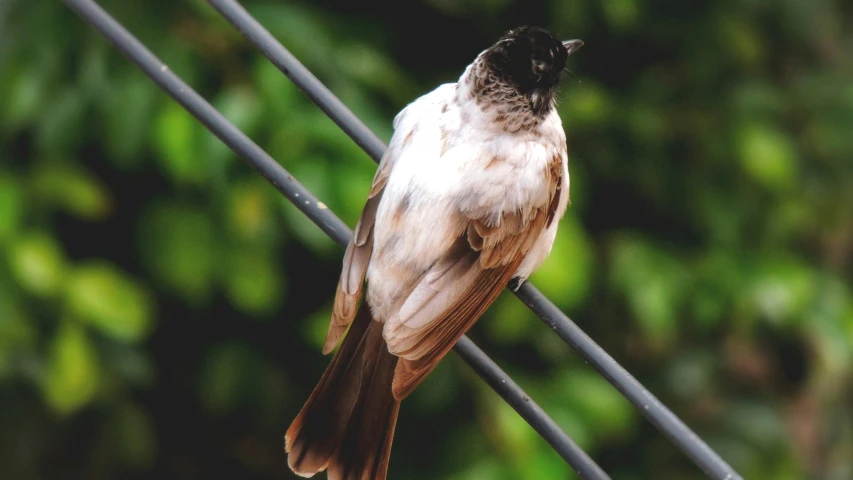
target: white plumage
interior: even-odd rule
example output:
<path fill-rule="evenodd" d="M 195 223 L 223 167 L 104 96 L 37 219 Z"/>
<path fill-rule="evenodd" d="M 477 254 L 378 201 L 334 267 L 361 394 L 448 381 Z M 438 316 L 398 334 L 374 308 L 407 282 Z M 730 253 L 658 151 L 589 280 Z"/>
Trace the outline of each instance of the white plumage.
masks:
<path fill-rule="evenodd" d="M 470 66 L 457 83 L 443 85 L 408 105 L 394 120 L 395 132 L 378 172 L 390 172 L 376 215 L 373 234 L 373 254 L 367 270 L 368 300 L 376 320 L 386 322 L 385 337 L 393 354 L 400 322 L 410 327 L 422 328 L 467 287 L 465 280 L 472 280 L 473 273 L 450 284 L 436 283 L 428 271 L 435 266 L 463 231 L 466 213 L 490 219 L 493 226 L 498 226 L 503 213 L 529 211 L 546 206 L 549 201 L 550 179 L 545 175 L 553 158 L 558 155 L 562 164 L 562 186 L 555 220 L 565 213 L 569 196 L 569 175 L 564 133 L 559 115 L 553 109 L 534 130 L 512 133 L 505 131 L 493 119 L 495 112 L 481 107 L 468 90 Z M 524 280 L 538 268 L 551 250 L 559 222 L 554 220 L 543 232 L 513 275 Z M 420 311 L 414 323 L 412 317 L 424 303 L 415 298 L 400 303 L 426 271 L 425 279 L 430 288 L 444 293 L 429 311 Z"/>

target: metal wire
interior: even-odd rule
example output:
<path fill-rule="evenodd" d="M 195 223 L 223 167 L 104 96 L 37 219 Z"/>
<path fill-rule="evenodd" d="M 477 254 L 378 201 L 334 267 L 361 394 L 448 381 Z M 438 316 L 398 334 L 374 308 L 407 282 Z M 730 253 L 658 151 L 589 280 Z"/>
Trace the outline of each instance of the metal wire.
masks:
<path fill-rule="evenodd" d="M 637 380 L 620 365 L 528 281 L 515 294 L 571 347 L 576 350 L 679 448 L 713 479 L 732 480 L 743 478 Z M 376 161 L 380 160 L 385 150 L 384 144 L 380 149 L 376 144 L 376 136 L 332 93 L 235 0 L 207 0 L 275 65 L 315 102 L 318 106 Z"/>
<path fill-rule="evenodd" d="M 63 0 L 68 6 L 109 40 L 159 86 L 183 106 L 228 146 L 242 157 L 338 244 L 344 248 L 349 241 L 351 230 L 291 175 L 256 144 L 232 124 L 176 75 L 161 61 L 93 0 Z M 456 352 L 566 460 L 583 479 L 606 480 L 610 477 L 504 372 L 466 336 L 455 345 Z M 370 133 L 359 145 L 366 149 L 371 146 L 385 148 L 381 141 Z M 347 108 L 334 98 L 326 104 L 328 108 Z M 371 133 L 362 124 L 350 132 Z M 298 74 L 313 76 L 303 67 Z"/>

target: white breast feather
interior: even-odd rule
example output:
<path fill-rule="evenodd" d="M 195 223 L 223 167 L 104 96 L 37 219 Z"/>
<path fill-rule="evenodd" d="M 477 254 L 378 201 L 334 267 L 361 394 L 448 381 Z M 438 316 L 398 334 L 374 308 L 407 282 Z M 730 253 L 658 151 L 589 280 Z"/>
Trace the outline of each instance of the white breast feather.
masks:
<path fill-rule="evenodd" d="M 491 124 L 472 100 L 459 102 L 456 84 L 445 84 L 412 103 L 394 119 L 395 132 L 385 161 L 394 163 L 377 212 L 374 230 L 374 252 L 367 271 L 368 301 L 377 320 L 384 321 L 393 305 L 409 289 L 412 282 L 444 253 L 459 235 L 458 212 L 475 212 L 499 220 L 502 213 L 547 204 L 550 186 L 544 173 L 554 155 L 562 155 L 564 184 L 556 219 L 562 217 L 568 198 L 568 176 L 564 134 L 559 116 L 554 111 L 541 123 L 539 135 L 513 135 L 494 129 L 482 128 Z M 557 228 L 556 220 L 542 235 L 518 270 L 518 275 L 525 278 L 538 267 L 550 251 Z M 485 169 L 490 160 L 496 156 L 504 160 Z"/>

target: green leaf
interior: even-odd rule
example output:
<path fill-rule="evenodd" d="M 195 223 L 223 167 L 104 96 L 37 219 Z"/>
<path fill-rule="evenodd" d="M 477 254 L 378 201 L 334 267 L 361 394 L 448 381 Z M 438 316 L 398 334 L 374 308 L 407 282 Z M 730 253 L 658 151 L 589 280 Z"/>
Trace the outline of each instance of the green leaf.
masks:
<path fill-rule="evenodd" d="M 743 127 L 738 133 L 738 153 L 745 172 L 756 181 L 770 190 L 779 191 L 789 191 L 797 181 L 796 155 L 794 147 L 787 135 L 766 125 L 758 124 L 751 124 Z"/>
<path fill-rule="evenodd" d="M 146 141 L 150 135 L 152 125 L 157 107 L 162 104 L 156 86 L 147 78 L 134 69 L 125 72 L 117 78 L 111 76 L 103 101 L 98 102 L 100 126 L 103 133 L 103 140 L 108 153 L 107 159 L 120 168 L 126 168 L 136 165 L 144 159 L 143 155 L 146 151 Z"/>
<path fill-rule="evenodd" d="M 344 74 L 348 75 L 362 86 L 370 87 L 377 91 L 389 96 L 400 103 L 408 102 L 416 95 L 412 84 L 402 70 L 388 57 L 382 52 L 367 44 L 352 42 L 347 42 L 336 49 L 335 62 Z"/>
<path fill-rule="evenodd" d="M 606 124 L 611 119 L 613 107 L 611 98 L 607 90 L 591 81 L 585 81 L 561 92 L 561 98 L 557 105 L 562 105 L 560 112 L 566 123 L 577 127 L 575 128 L 590 127 Z"/>
<path fill-rule="evenodd" d="M 286 277 L 282 275 L 277 261 L 274 256 L 259 249 L 233 251 L 230 259 L 228 271 L 225 276 L 226 292 L 232 304 L 238 309 L 248 314 L 256 316 L 266 316 L 276 311 L 283 301 L 287 290 Z"/>
<path fill-rule="evenodd" d="M 519 471 L 520 477 L 528 480 L 557 479 L 570 480 L 578 477 L 572 473 L 574 473 L 571 468 L 542 438 L 537 438 L 538 447 L 530 460 L 525 462 L 518 467 Z"/>
<path fill-rule="evenodd" d="M 12 176 L 8 171 L 0 170 L 0 243 L 13 236 L 19 228 L 24 215 L 24 199 L 23 190 L 20 186 L 18 177 Z"/>
<path fill-rule="evenodd" d="M 76 164 L 65 162 L 52 162 L 41 165 L 33 174 L 33 189 L 36 197 L 45 201 L 56 208 L 64 210 L 73 215 L 88 220 L 99 220 L 108 216 L 112 209 L 112 203 L 108 192 L 101 182 L 82 167 Z"/>
<path fill-rule="evenodd" d="M 218 344 L 209 350 L 204 360 L 203 369 L 200 376 L 199 392 L 204 409 L 210 414 L 223 414 L 233 409 L 239 402 L 249 380 L 249 373 L 252 369 L 252 354 L 245 344 L 230 342 Z"/>
<path fill-rule="evenodd" d="M 85 105 L 83 101 L 83 97 L 77 89 L 67 86 L 53 97 L 49 113 L 41 116 L 38 121 L 37 140 L 39 146 L 43 151 L 52 152 L 60 152 L 72 150 L 85 137 L 83 128 L 88 122 L 82 121 L 85 117 Z"/>
<path fill-rule="evenodd" d="M 158 154 L 158 159 L 165 174 L 178 184 L 190 184 L 201 185 L 208 178 L 212 166 L 207 158 L 202 154 L 201 143 L 202 128 L 196 120 L 178 104 L 170 101 L 164 104 L 155 120 L 155 125 L 153 143 Z"/>
<path fill-rule="evenodd" d="M 156 459 L 157 451 L 157 438 L 154 424 L 149 414 L 137 406 L 129 403 L 121 406 L 115 413 L 113 417 L 110 431 L 112 443 L 117 450 L 118 457 L 122 460 L 123 464 L 135 470 L 144 470 L 150 468 Z"/>
<path fill-rule="evenodd" d="M 557 390 L 550 392 L 549 403 L 554 403 L 554 397 L 559 398 L 561 403 L 568 402 L 568 407 L 564 406 L 554 405 L 554 409 L 568 408 L 579 416 L 588 428 L 598 436 L 617 435 L 624 434 L 631 426 L 635 419 L 634 409 L 605 379 L 588 371 L 574 370 L 564 370 L 553 383 L 560 386 Z"/>
<path fill-rule="evenodd" d="M 569 214 L 561 220 L 557 236 L 551 252 L 540 268 L 531 278 L 545 295 L 555 300 L 559 306 L 566 308 L 573 308 L 581 303 L 589 290 L 593 277 L 593 270 L 594 252 L 590 241 L 577 218 L 573 215 Z"/>
<path fill-rule="evenodd" d="M 281 71 L 265 58 L 259 58 L 253 68 L 252 81 L 257 87 L 262 105 L 272 107 L 261 109 L 265 114 L 276 119 L 287 119 L 292 115 L 293 109 L 304 102 L 304 98 L 298 89 Z"/>
<path fill-rule="evenodd" d="M 262 113 L 264 110 L 258 98 L 253 91 L 245 88 L 233 87 L 224 91 L 212 102 L 215 108 L 227 119 L 248 136 L 253 137 L 260 123 Z M 203 133 L 203 141 L 207 155 L 207 161 L 211 163 L 211 167 L 218 170 L 224 170 L 227 161 L 235 158 L 236 154 L 217 137 L 205 129 Z"/>
<path fill-rule="evenodd" d="M 628 30 L 632 27 L 637 24 L 640 10 L 637 0 L 606 0 L 602 2 L 602 9 L 606 20 L 613 30 L 620 32 Z"/>
<path fill-rule="evenodd" d="M 682 264 L 669 253 L 639 238 L 622 237 L 615 240 L 612 245 L 612 262 L 611 279 L 615 286 L 626 296 L 630 307 L 639 324 L 650 337 L 657 342 L 668 343 L 674 335 L 676 328 L 676 318 L 686 292 L 686 287 L 690 279 L 688 272 Z"/>
<path fill-rule="evenodd" d="M 502 444 L 502 450 L 508 452 L 512 452 L 510 460 L 517 461 L 528 458 L 533 453 L 537 436 L 536 432 L 509 405 L 502 401 L 495 399 L 491 402 L 492 413 L 491 417 L 495 427 L 500 435 L 500 440 Z"/>
<path fill-rule="evenodd" d="M 304 342 L 311 346 L 315 347 L 317 350 L 321 350 L 326 338 L 332 311 L 332 305 L 326 305 L 316 311 L 308 316 L 300 322 L 302 325 L 301 332 Z"/>
<path fill-rule="evenodd" d="M 151 299 L 139 284 L 119 271 L 110 264 L 96 262 L 82 265 L 74 270 L 69 279 L 67 293 L 68 307 L 75 317 L 87 322 L 109 336 L 121 341 L 138 341 L 144 339 L 149 333 L 152 327 Z"/>
<path fill-rule="evenodd" d="M 166 288 L 174 290 L 176 295 L 192 303 L 205 302 L 210 296 L 217 270 L 217 258 L 219 246 L 212 221 L 207 213 L 193 207 L 160 203 L 148 209 L 142 216 L 139 226 L 139 246 L 144 263 L 154 278 Z"/>
<path fill-rule="evenodd" d="M 96 393 L 100 382 L 100 372 L 96 353 L 83 327 L 72 322 L 63 322 L 56 334 L 50 347 L 49 359 L 43 384 L 43 393 L 46 401 L 53 410 L 61 414 L 69 414 L 85 406 L 92 400 Z"/>
<path fill-rule="evenodd" d="M 288 227 L 288 231 L 293 233 L 302 243 L 310 248 L 319 255 L 327 255 L 334 251 L 339 250 L 331 239 L 289 201 L 283 199 L 279 202 L 283 207 L 284 216 Z M 322 159 L 306 158 L 304 163 L 293 166 L 293 173 L 295 177 L 314 193 L 317 198 L 322 199 L 331 197 L 331 173 L 329 168 Z"/>
<path fill-rule="evenodd" d="M 491 339 L 502 344 L 513 344 L 525 341 L 538 325 L 536 316 L 521 302 L 512 295 L 505 292 L 499 296 L 495 304 L 486 314 L 487 320 L 480 323 L 487 331 Z"/>
<path fill-rule="evenodd" d="M 42 233 L 29 233 L 16 241 L 9 250 L 9 260 L 11 275 L 23 289 L 33 294 L 41 296 L 49 296 L 55 294 L 61 287 L 66 275 L 66 261 L 60 247 L 52 237 Z"/>
<path fill-rule="evenodd" d="M 273 238 L 278 235 L 273 215 L 273 206 L 269 196 L 273 193 L 269 184 L 260 180 L 250 180 L 234 184 L 228 191 L 227 216 L 227 221 L 229 229 L 236 238 L 240 240 L 265 243 L 264 241 Z"/>
<path fill-rule="evenodd" d="M 0 379 L 10 373 L 14 358 L 21 353 L 29 351 L 35 347 L 38 334 L 35 323 L 25 316 L 27 312 L 15 304 L 8 293 L 0 289 Z"/>
<path fill-rule="evenodd" d="M 0 109 L 0 124 L 11 130 L 17 129 L 33 120 L 43 108 L 49 96 L 50 90 L 48 86 L 49 79 L 46 71 L 30 64 L 29 66 L 8 65 L 0 65 L 0 91 L 0 101 L 4 108 Z M 4 73 L 4 67 L 9 68 Z"/>
<path fill-rule="evenodd" d="M 750 66 L 758 64 L 765 55 L 765 48 L 762 41 L 762 35 L 745 16 L 738 16 L 728 15 L 713 23 L 719 39 L 718 44 L 723 46 L 725 52 L 735 59 L 743 66 Z"/>
<path fill-rule="evenodd" d="M 745 299 L 751 311 L 776 324 L 799 323 L 803 320 L 803 316 L 808 312 L 815 298 L 817 291 L 815 276 L 810 267 L 795 259 L 783 258 L 768 258 L 759 261 L 755 266 L 745 293 Z"/>

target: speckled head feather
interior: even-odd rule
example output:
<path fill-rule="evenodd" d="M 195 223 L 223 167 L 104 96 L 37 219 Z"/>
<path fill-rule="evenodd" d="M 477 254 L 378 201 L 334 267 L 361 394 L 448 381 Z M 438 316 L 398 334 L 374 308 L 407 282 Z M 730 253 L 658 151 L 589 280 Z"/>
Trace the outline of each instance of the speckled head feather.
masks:
<path fill-rule="evenodd" d="M 505 120 L 510 131 L 534 126 L 552 110 L 558 86 L 569 56 L 584 43 L 578 40 L 561 42 L 546 30 L 535 26 L 523 26 L 510 31 L 479 56 L 478 60 L 470 71 L 472 92 L 484 109 L 495 107 L 499 112 L 496 119 L 499 123 Z"/>

